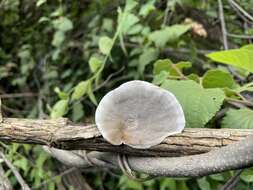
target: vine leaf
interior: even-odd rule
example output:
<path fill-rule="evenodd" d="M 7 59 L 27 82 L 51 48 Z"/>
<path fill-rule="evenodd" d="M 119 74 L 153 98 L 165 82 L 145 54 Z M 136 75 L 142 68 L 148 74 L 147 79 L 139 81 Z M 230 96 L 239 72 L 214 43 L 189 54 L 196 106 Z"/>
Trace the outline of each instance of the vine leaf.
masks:
<path fill-rule="evenodd" d="M 253 50 L 252 45 L 248 45 L 238 49 L 228 50 L 224 51 L 214 52 L 206 55 L 211 59 L 211 60 L 222 63 L 235 66 L 241 68 L 242 68 L 250 72 L 253 72 Z"/>
<path fill-rule="evenodd" d="M 163 28 L 163 29 L 152 32 L 149 36 L 149 40 L 154 42 L 157 48 L 158 47 L 164 47 L 167 43 L 171 43 L 177 41 L 179 38 L 181 36 L 188 31 L 191 27 L 190 25 L 176 24 L 171 26 Z"/>
<path fill-rule="evenodd" d="M 77 100 L 79 99 L 87 93 L 89 85 L 89 81 L 82 81 L 80 82 L 75 86 L 74 91 L 72 94 L 71 99 L 73 100 Z"/>
<path fill-rule="evenodd" d="M 100 51 L 105 55 L 109 55 L 113 45 L 113 40 L 110 38 L 106 36 L 104 36 L 100 38 L 99 41 L 99 45 L 98 43 Z"/>
<path fill-rule="evenodd" d="M 203 87 L 206 88 L 223 88 L 227 87 L 228 88 L 232 88 L 236 85 L 234 80 L 232 76 L 227 72 L 216 69 L 211 69 L 213 70 L 208 70 L 203 77 L 202 82 Z"/>
<path fill-rule="evenodd" d="M 158 59 L 154 64 L 153 71 L 154 75 L 156 75 L 160 73 L 162 71 L 167 71 L 170 75 L 175 76 L 179 76 L 178 71 L 176 71 L 178 70 L 182 72 L 183 70 L 184 69 L 189 68 L 193 65 L 190 62 L 184 61 L 179 62 L 175 64 L 174 65 L 177 69 L 177 70 L 174 67 L 173 67 L 173 62 L 169 59 Z"/>
<path fill-rule="evenodd" d="M 102 65 L 103 64 L 102 60 L 97 57 L 93 56 L 89 59 L 89 66 L 92 73 L 95 73 L 97 70 L 98 72 L 98 70 Z"/>
<path fill-rule="evenodd" d="M 98 103 L 94 94 L 93 91 L 92 87 L 92 83 L 90 82 L 89 81 L 88 86 L 87 94 L 89 98 L 92 102 L 93 104 L 98 105 Z"/>
<path fill-rule="evenodd" d="M 253 170 L 249 168 L 250 169 L 246 169 L 241 173 L 240 178 L 240 179 L 244 181 L 244 182 L 251 183 L 253 182 Z"/>
<path fill-rule="evenodd" d="M 157 59 L 158 55 L 158 51 L 154 48 L 149 48 L 145 50 L 144 50 L 142 54 L 140 55 L 139 60 L 138 70 L 140 74 L 143 74 L 146 66 L 152 62 L 153 61 Z"/>
<path fill-rule="evenodd" d="M 68 106 L 68 100 L 60 100 L 56 102 L 53 107 L 50 115 L 53 119 L 61 117 L 66 114 Z"/>
<path fill-rule="evenodd" d="M 203 127 L 216 113 L 220 108 L 223 102 L 225 97 L 224 92 L 220 89 L 216 88 L 210 89 L 203 89 L 200 85 L 195 82 L 191 80 L 183 81 L 170 80 L 166 80 L 161 87 L 173 93 L 176 97 L 182 106 L 185 115 L 186 121 L 186 127 Z"/>
<path fill-rule="evenodd" d="M 246 128 L 253 129 L 253 111 L 247 108 L 242 108 L 244 109 L 235 110 L 231 110 L 226 113 L 226 115 L 222 121 L 222 127 L 225 128 Z"/>

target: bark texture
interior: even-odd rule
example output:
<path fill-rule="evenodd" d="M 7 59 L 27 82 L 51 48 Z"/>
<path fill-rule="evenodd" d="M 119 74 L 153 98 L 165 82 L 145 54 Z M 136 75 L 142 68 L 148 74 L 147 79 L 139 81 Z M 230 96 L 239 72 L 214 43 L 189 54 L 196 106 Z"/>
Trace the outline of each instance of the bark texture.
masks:
<path fill-rule="evenodd" d="M 253 130 L 247 129 L 217 129 L 197 128 L 185 129 L 184 132 L 179 134 L 168 137 L 160 144 L 148 149 L 134 149 L 125 145 L 115 146 L 110 144 L 103 139 L 95 126 L 83 125 L 78 125 L 71 123 L 65 118 L 50 120 L 40 120 L 9 118 L 3 118 L 2 124 L 0 123 L 0 141 L 13 142 L 45 145 L 52 147 L 68 150 L 84 150 L 106 152 L 110 152 L 126 154 L 136 156 L 178 156 L 191 155 L 209 152 L 214 149 L 222 147 L 243 139 L 249 135 L 253 135 Z"/>

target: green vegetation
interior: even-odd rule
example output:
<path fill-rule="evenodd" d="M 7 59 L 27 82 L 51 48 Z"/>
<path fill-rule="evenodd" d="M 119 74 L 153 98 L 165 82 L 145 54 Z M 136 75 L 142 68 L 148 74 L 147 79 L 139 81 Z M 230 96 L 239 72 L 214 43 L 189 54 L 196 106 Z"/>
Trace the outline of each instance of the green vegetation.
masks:
<path fill-rule="evenodd" d="M 59 1 L 39 0 L 0 0 L 0 90 L 2 98 L 2 108 L 4 117 L 37 118 L 50 118 L 66 117 L 75 122 L 92 122 L 97 104 L 106 93 L 124 82 L 136 79 L 149 81 L 174 93 L 183 107 L 186 117 L 187 127 L 236 128 L 253 128 L 253 88 L 252 78 L 253 66 L 253 21 L 248 19 L 242 19 L 227 1 L 223 2 L 228 42 L 230 50 L 223 51 L 222 31 L 220 25 L 218 7 L 218 1 L 171 0 L 167 2 L 161 0 L 140 1 L 128 0 L 124 1 L 112 0 L 91 1 L 87 0 Z M 142 183 L 131 180 L 124 176 L 115 176 L 103 171 L 95 171 L 83 172 L 84 177 L 93 189 L 131 189 L 142 190 L 146 189 L 177 190 L 215 190 L 232 176 L 233 172 L 212 175 L 198 179 L 181 179 L 163 178 L 155 179 Z M 62 171 L 57 168 L 53 159 L 38 146 L 12 144 L 12 145 L 1 143 L 1 147 L 9 160 L 16 166 L 26 181 L 33 189 L 45 189 L 54 190 L 63 181 L 59 175 Z M 237 186 L 237 190 L 249 190 L 253 188 L 253 169 L 247 169 L 241 175 L 241 180 Z M 239 5 L 248 12 L 253 12 L 253 1 L 242 0 Z M 14 187 L 20 188 L 17 181 L 8 168 L 4 168 Z"/>

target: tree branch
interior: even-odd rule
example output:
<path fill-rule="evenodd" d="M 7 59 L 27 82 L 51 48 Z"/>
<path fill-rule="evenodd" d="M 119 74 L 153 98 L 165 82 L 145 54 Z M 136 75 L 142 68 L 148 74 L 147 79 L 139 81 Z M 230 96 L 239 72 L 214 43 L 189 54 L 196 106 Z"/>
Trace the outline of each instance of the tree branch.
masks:
<path fill-rule="evenodd" d="M 219 129 L 193 128 L 185 129 L 183 133 L 171 136 L 167 138 L 160 144 L 148 149 L 135 149 L 125 145 L 117 146 L 112 145 L 104 140 L 98 130 L 94 125 L 78 125 L 70 123 L 67 119 L 38 120 L 28 119 L 2 118 L 4 119 L 0 125 L 0 141 L 24 143 L 45 145 L 52 147 L 69 150 L 75 150 L 79 149 L 95 151 L 120 153 L 124 154 L 140 156 L 178 156 L 198 154 L 208 152 L 214 149 L 219 148 L 243 139 L 247 136 L 253 134 L 253 130 L 247 129 Z"/>
<path fill-rule="evenodd" d="M 240 141 L 218 149 L 203 154 L 180 157 L 139 157 L 129 156 L 128 159 L 129 168 L 135 171 L 145 173 L 154 176 L 186 177 L 198 177 L 226 171 L 231 170 L 244 168 L 249 167 L 253 165 L 253 135 L 250 136 Z M 106 167 L 112 169 L 119 169 L 118 155 L 114 153 L 91 152 L 87 154 L 82 151 L 71 151 L 61 150 L 53 148 L 48 148 L 47 150 L 49 153 L 60 161 L 71 166 L 79 167 L 86 167 L 91 166 L 84 157 L 87 157 L 94 164 L 100 168 Z"/>

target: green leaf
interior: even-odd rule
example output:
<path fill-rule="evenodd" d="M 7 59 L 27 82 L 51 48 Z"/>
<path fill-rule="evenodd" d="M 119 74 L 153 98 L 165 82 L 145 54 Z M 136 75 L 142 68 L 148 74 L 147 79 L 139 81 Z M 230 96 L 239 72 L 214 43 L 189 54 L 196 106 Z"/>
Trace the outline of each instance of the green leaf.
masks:
<path fill-rule="evenodd" d="M 139 15 L 144 16 L 142 17 L 146 17 L 151 11 L 155 10 L 155 5 L 154 7 L 155 0 L 150 0 L 148 1 L 147 2 L 147 3 L 142 5 L 140 11 L 139 10 Z"/>
<path fill-rule="evenodd" d="M 159 187 L 160 190 L 168 190 L 169 187 L 169 190 L 177 190 L 177 188 L 176 181 L 170 178 L 164 178 L 160 180 Z"/>
<path fill-rule="evenodd" d="M 129 13 L 125 16 L 124 20 L 122 20 L 121 26 L 121 30 L 123 33 L 124 34 L 128 34 L 129 30 L 130 32 L 132 28 L 133 27 L 139 22 L 139 18 L 134 15 L 135 14 Z"/>
<path fill-rule="evenodd" d="M 139 34 L 143 27 L 141 26 L 143 25 L 137 24 L 139 22 L 139 18 L 130 12 L 139 4 L 135 1 L 131 0 L 127 0 L 126 3 L 123 13 L 122 10 L 119 6 L 118 8 L 118 12 L 117 23 L 118 27 L 117 28 L 117 32 L 119 35 L 118 37 L 120 41 L 120 45 L 125 55 L 127 55 L 127 51 L 124 44 L 124 39 L 123 35 L 129 34 L 129 35 Z"/>
<path fill-rule="evenodd" d="M 55 91 L 60 99 L 67 99 L 68 98 L 68 94 L 62 91 L 61 91 L 59 87 L 55 87 L 54 91 Z"/>
<path fill-rule="evenodd" d="M 38 23 L 49 22 L 50 20 L 50 18 L 44 16 L 40 18 L 38 22 Z"/>
<path fill-rule="evenodd" d="M 61 31 L 56 31 L 54 34 L 53 38 L 52 45 L 56 47 L 60 47 L 62 44 L 65 38 L 65 33 Z"/>
<path fill-rule="evenodd" d="M 137 24 L 135 25 L 128 30 L 127 34 L 129 35 L 133 35 L 138 34 L 142 31 L 143 27 L 141 24 Z"/>
<path fill-rule="evenodd" d="M 152 32 L 149 36 L 149 40 L 154 42 L 157 47 L 164 47 L 167 43 L 171 43 L 177 41 L 179 38 L 181 36 L 188 31 L 191 27 L 190 25 L 181 25 L 178 24 L 167 27 L 163 28 L 163 29 Z"/>
<path fill-rule="evenodd" d="M 253 51 L 250 45 L 239 49 L 228 50 L 224 51 L 214 52 L 207 55 L 211 60 L 222 63 L 235 66 L 239 68 L 242 68 L 250 72 L 253 72 Z"/>
<path fill-rule="evenodd" d="M 104 30 L 110 33 L 113 32 L 114 28 L 114 24 L 112 19 L 106 18 L 103 19 L 102 27 Z"/>
<path fill-rule="evenodd" d="M 36 7 L 39 7 L 43 4 L 47 2 L 47 0 L 38 0 L 36 3 Z"/>
<path fill-rule="evenodd" d="M 60 30 L 58 31 L 66 32 L 73 29 L 73 24 L 71 20 L 66 17 L 61 17 L 53 21 L 53 25 L 55 29 Z"/>
<path fill-rule="evenodd" d="M 137 181 L 132 180 L 128 179 L 130 180 L 127 180 L 127 184 L 126 185 L 128 189 L 141 190 L 143 190 L 144 189 L 142 183 L 141 183 Z"/>
<path fill-rule="evenodd" d="M 187 78 L 194 81 L 198 83 L 200 82 L 200 79 L 198 75 L 193 73 L 189 74 L 191 75 L 187 75 Z"/>
<path fill-rule="evenodd" d="M 82 103 L 78 102 L 80 103 L 74 103 L 73 107 L 72 116 L 72 120 L 75 122 L 79 121 L 84 115 L 84 109 Z"/>
<path fill-rule="evenodd" d="M 159 74 L 161 71 L 165 71 L 169 72 L 171 68 L 171 64 L 173 64 L 171 60 L 169 59 L 160 59 L 158 60 L 154 63 L 154 66 L 153 71 L 154 75 L 155 75 Z"/>
<path fill-rule="evenodd" d="M 90 70 L 93 72 L 91 73 L 95 73 L 102 65 L 102 60 L 97 57 L 93 56 L 89 59 L 89 64 Z"/>
<path fill-rule="evenodd" d="M 225 181 L 225 179 L 223 175 L 219 173 L 217 174 L 215 174 L 209 175 L 210 178 L 216 181 Z"/>
<path fill-rule="evenodd" d="M 22 158 L 15 160 L 13 163 L 13 165 L 21 169 L 25 172 L 27 172 L 28 169 L 29 171 L 28 162 L 26 158 Z"/>
<path fill-rule="evenodd" d="M 253 111 L 247 108 L 242 108 L 244 109 L 235 110 L 231 110 L 226 113 L 226 115 L 222 121 L 222 127 L 225 128 L 235 128 L 237 129 L 242 128 L 253 129 Z"/>
<path fill-rule="evenodd" d="M 175 64 L 174 64 L 177 69 L 182 72 L 184 70 L 182 69 L 190 68 L 192 66 L 191 62 L 186 61 L 183 61 L 179 62 Z M 179 76 L 179 75 L 175 68 L 171 67 L 169 73 L 170 71 L 170 75 L 175 76 Z"/>
<path fill-rule="evenodd" d="M 124 11 L 128 12 L 133 10 L 138 4 L 135 0 L 126 0 L 126 4 L 125 9 Z"/>
<path fill-rule="evenodd" d="M 181 71 L 186 68 L 189 68 L 193 65 L 190 62 L 182 61 L 175 64 L 173 64 L 173 62 L 169 59 L 160 59 L 158 60 L 154 63 L 153 73 L 155 74 L 155 75 L 160 73 L 162 71 L 166 71 L 170 73 L 170 75 L 175 76 L 179 76 L 178 72 L 177 71 L 173 66 L 172 68 L 172 63 L 179 71 L 183 72 Z"/>
<path fill-rule="evenodd" d="M 97 105 L 98 104 L 95 96 L 93 92 L 91 83 L 89 83 L 88 89 L 87 93 L 90 100 L 91 100 L 93 104 Z"/>
<path fill-rule="evenodd" d="M 252 50 L 253 52 L 253 44 L 250 44 L 246 45 L 240 48 L 243 49 Z"/>
<path fill-rule="evenodd" d="M 249 183 L 253 182 L 253 170 L 251 169 L 246 169 L 241 173 L 240 177 L 242 180 L 248 183 Z"/>
<path fill-rule="evenodd" d="M 71 99 L 73 100 L 77 100 L 84 96 L 87 92 L 88 91 L 89 83 L 91 82 L 87 81 L 82 81 L 80 82 L 75 86 L 74 91 L 72 94 L 72 95 Z"/>
<path fill-rule="evenodd" d="M 66 114 L 68 106 L 68 100 L 58 100 L 60 101 L 56 102 L 52 109 L 51 113 L 50 115 L 52 119 L 53 117 L 53 119 L 61 117 Z"/>
<path fill-rule="evenodd" d="M 169 76 L 168 72 L 167 72 L 163 70 L 164 71 L 161 71 L 157 76 L 156 74 L 152 82 L 152 83 L 158 85 L 162 84 L 168 77 Z"/>
<path fill-rule="evenodd" d="M 201 190 L 211 190 L 211 188 L 210 184 L 207 179 L 206 177 L 201 177 L 203 178 L 197 179 L 197 181 L 198 185 Z"/>
<path fill-rule="evenodd" d="M 222 71 L 217 69 L 211 69 L 213 70 L 208 70 L 203 77 L 202 82 L 203 87 L 206 88 L 225 88 L 225 87 L 229 88 L 233 88 L 235 84 L 235 82 L 232 76 L 227 72 Z"/>
<path fill-rule="evenodd" d="M 192 80 L 184 81 L 167 80 L 162 84 L 162 88 L 168 90 L 174 94 L 182 106 L 183 108 L 186 120 L 186 127 L 203 127 L 216 113 L 220 108 L 222 104 L 225 97 L 224 92 L 220 89 L 204 89 L 198 84 Z"/>
<path fill-rule="evenodd" d="M 99 39 L 99 48 L 102 53 L 106 55 L 109 55 L 113 45 L 113 43 L 112 39 L 106 36 L 102 37 Z"/>
<path fill-rule="evenodd" d="M 139 69 L 138 67 L 139 73 L 143 74 L 146 66 L 156 59 L 157 59 L 158 55 L 158 51 L 156 49 L 152 48 L 149 48 L 147 49 L 140 55 L 139 60 Z"/>

